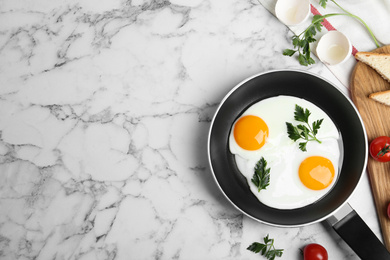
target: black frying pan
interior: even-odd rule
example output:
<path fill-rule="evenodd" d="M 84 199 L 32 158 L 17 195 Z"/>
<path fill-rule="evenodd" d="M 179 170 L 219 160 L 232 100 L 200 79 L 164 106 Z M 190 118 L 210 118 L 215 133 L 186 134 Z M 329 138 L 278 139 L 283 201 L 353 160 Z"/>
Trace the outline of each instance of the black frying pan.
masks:
<path fill-rule="evenodd" d="M 362 259 L 390 259 L 390 255 L 381 243 L 363 221 L 347 203 L 348 198 L 352 195 L 361 178 L 366 166 L 368 150 L 366 134 L 363 123 L 353 103 L 338 89 L 326 80 L 308 72 L 289 70 L 281 70 L 258 74 L 244 81 L 230 91 L 222 101 L 213 119 L 209 133 L 208 148 L 209 162 L 216 181 L 222 191 L 230 202 L 238 209 L 251 218 L 270 225 L 285 227 L 295 227 L 318 222 L 327 219 L 335 229 Z M 228 140 L 231 127 L 236 119 L 250 106 L 258 101 L 279 95 L 288 95 L 305 99 L 315 104 L 327 113 L 336 125 L 341 133 L 345 152 L 339 177 L 333 189 L 323 198 L 312 204 L 298 209 L 286 210 L 274 209 L 263 204 L 251 193 L 246 179 L 237 169 L 233 155 L 228 150 Z M 364 239 L 359 237 L 359 230 Z M 368 244 L 368 248 L 364 248 L 364 244 Z"/>

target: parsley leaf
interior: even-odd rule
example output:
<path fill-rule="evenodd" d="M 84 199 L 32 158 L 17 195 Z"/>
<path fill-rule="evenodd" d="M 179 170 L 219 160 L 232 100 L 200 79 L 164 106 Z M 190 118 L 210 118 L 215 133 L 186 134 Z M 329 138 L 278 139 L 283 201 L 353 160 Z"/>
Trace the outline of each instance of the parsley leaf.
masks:
<path fill-rule="evenodd" d="M 317 134 L 320 127 L 323 121 L 323 119 L 319 120 L 318 120 L 312 123 L 313 134 L 315 135 Z"/>
<path fill-rule="evenodd" d="M 259 253 L 264 256 L 269 260 L 273 260 L 277 257 L 281 257 L 283 253 L 283 249 L 275 249 L 274 244 L 274 239 L 269 238 L 269 237 L 268 233 L 267 236 L 263 238 L 264 242 L 265 243 L 254 242 L 246 249 L 255 253 Z"/>
<path fill-rule="evenodd" d="M 294 119 L 300 122 L 303 122 L 308 123 L 308 119 L 311 113 L 308 109 L 304 109 L 298 105 L 295 106 Z"/>
<path fill-rule="evenodd" d="M 263 189 L 267 189 L 265 188 L 269 185 L 270 179 L 270 168 L 267 169 L 267 162 L 262 156 L 261 158 L 257 163 L 254 169 L 254 174 L 251 180 L 254 185 L 258 188 L 258 192 L 259 192 Z"/>
<path fill-rule="evenodd" d="M 320 0 L 319 3 L 323 8 L 326 8 L 327 2 L 329 0 Z"/>
<path fill-rule="evenodd" d="M 287 131 L 289 138 L 293 140 L 294 142 L 301 138 L 301 136 L 300 132 L 297 127 L 295 127 L 291 124 L 293 123 L 286 122 L 287 127 Z"/>
<path fill-rule="evenodd" d="M 283 55 L 287 56 L 291 56 L 290 57 L 294 55 L 296 52 L 296 50 L 286 49 L 283 51 Z"/>
<path fill-rule="evenodd" d="M 312 125 L 309 124 L 309 117 L 312 113 L 307 109 L 302 108 L 298 105 L 295 105 L 294 119 L 299 122 L 302 122 L 306 124 L 300 124 L 295 127 L 292 123 L 286 122 L 287 130 L 288 137 L 295 142 L 300 139 L 304 141 L 299 143 L 299 149 L 303 151 L 307 151 L 306 145 L 310 141 L 316 141 L 321 144 L 321 141 L 316 138 L 319 129 L 324 119 L 317 120 L 312 123 Z"/>

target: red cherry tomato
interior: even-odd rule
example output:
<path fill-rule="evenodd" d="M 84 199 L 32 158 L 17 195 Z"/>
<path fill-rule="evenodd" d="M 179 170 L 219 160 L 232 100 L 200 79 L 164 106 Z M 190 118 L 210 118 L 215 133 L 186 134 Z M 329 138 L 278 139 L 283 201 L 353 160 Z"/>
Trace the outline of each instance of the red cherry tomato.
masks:
<path fill-rule="evenodd" d="M 387 207 L 387 215 L 390 220 L 390 202 Z"/>
<path fill-rule="evenodd" d="M 381 136 L 376 138 L 370 143 L 370 155 L 376 160 L 380 162 L 389 162 L 390 160 L 390 137 L 385 136 Z"/>
<path fill-rule="evenodd" d="M 328 260 L 328 255 L 326 249 L 322 246 L 318 244 L 314 243 L 306 245 L 303 251 L 304 259 L 305 260 Z"/>

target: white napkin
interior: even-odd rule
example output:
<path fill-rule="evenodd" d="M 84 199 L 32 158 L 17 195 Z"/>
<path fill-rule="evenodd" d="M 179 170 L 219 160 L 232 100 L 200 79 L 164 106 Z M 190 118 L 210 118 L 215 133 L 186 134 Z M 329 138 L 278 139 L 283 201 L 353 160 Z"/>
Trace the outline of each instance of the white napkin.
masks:
<path fill-rule="evenodd" d="M 351 57 L 344 63 L 337 65 L 326 65 L 330 70 L 340 81 L 343 85 L 349 88 L 350 78 L 353 69 L 356 64 L 356 59 L 352 56 L 358 51 L 371 51 L 377 48 L 366 27 L 354 18 L 346 16 L 335 16 L 327 19 L 329 30 L 333 30 L 329 27 L 331 27 L 345 34 L 350 40 L 354 48 Z M 361 18 L 371 29 L 381 46 L 390 44 L 390 0 L 335 0 L 340 6 L 349 12 Z M 290 30 L 296 34 L 299 34 L 303 31 L 310 25 L 313 15 L 318 12 L 323 15 L 331 13 L 339 13 L 344 12 L 332 2 L 328 1 L 326 9 L 321 7 L 318 0 L 311 1 L 312 6 L 311 10 L 312 14 L 306 22 L 297 26 L 289 26 Z M 265 8 L 275 15 L 275 7 L 277 0 L 258 0 Z M 311 45 L 311 50 L 315 56 L 315 48 L 321 36 L 325 34 L 328 30 L 325 28 L 314 37 L 318 40 Z"/>

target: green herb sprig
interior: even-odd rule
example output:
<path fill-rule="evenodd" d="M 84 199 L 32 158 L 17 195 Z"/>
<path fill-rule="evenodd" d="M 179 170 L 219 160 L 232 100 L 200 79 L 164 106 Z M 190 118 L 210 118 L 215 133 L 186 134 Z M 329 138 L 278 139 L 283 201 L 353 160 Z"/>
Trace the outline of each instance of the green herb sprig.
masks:
<path fill-rule="evenodd" d="M 277 257 L 281 257 L 283 253 L 283 249 L 275 249 L 274 244 L 274 239 L 269 238 L 269 237 L 268 233 L 267 236 L 263 238 L 264 242 L 265 243 L 254 242 L 246 249 L 255 253 L 259 253 L 264 256 L 269 260 L 273 260 Z"/>
<path fill-rule="evenodd" d="M 317 32 L 321 32 L 322 28 L 324 19 L 334 16 L 345 15 L 356 19 L 362 23 L 366 28 L 370 34 L 375 43 L 377 47 L 381 47 L 373 33 L 367 24 L 359 17 L 349 12 L 343 8 L 334 0 L 329 0 L 341 9 L 344 13 L 334 13 L 323 15 L 314 15 L 311 23 L 301 34 L 292 36 L 292 42 L 294 49 L 286 49 L 283 51 L 283 55 L 288 56 L 292 56 L 298 52 L 298 60 L 301 65 L 306 66 L 311 65 L 315 63 L 314 59 L 311 58 L 311 49 L 310 44 L 316 41 L 315 37 Z M 323 8 L 326 8 L 328 0 L 320 0 L 319 3 Z"/>
<path fill-rule="evenodd" d="M 302 33 L 298 35 L 294 35 L 292 38 L 292 42 L 295 49 L 286 49 L 283 51 L 283 55 L 292 57 L 298 51 L 298 60 L 301 65 L 306 66 L 310 65 L 315 63 L 315 60 L 311 56 L 311 48 L 310 43 L 317 41 L 314 37 L 317 33 L 317 32 L 321 32 L 322 27 L 322 23 L 325 17 L 320 15 L 314 15 L 312 22 Z"/>
<path fill-rule="evenodd" d="M 323 119 L 318 120 L 313 122 L 311 126 L 309 123 L 309 117 L 311 113 L 308 109 L 304 109 L 298 105 L 295 105 L 294 120 L 305 123 L 307 125 L 301 124 L 294 126 L 292 123 L 286 122 L 288 136 L 295 142 L 300 139 L 303 139 L 304 141 L 299 143 L 299 148 L 303 151 L 307 151 L 306 146 L 309 141 L 316 141 L 321 144 L 321 141 L 317 139 L 316 135 L 317 135 L 319 129 L 323 121 Z"/>
<path fill-rule="evenodd" d="M 254 169 L 254 174 L 251 180 L 254 185 L 258 188 L 258 192 L 259 192 L 263 189 L 266 189 L 270 182 L 270 168 L 267 168 L 267 162 L 262 156 L 261 158 L 257 163 Z"/>

